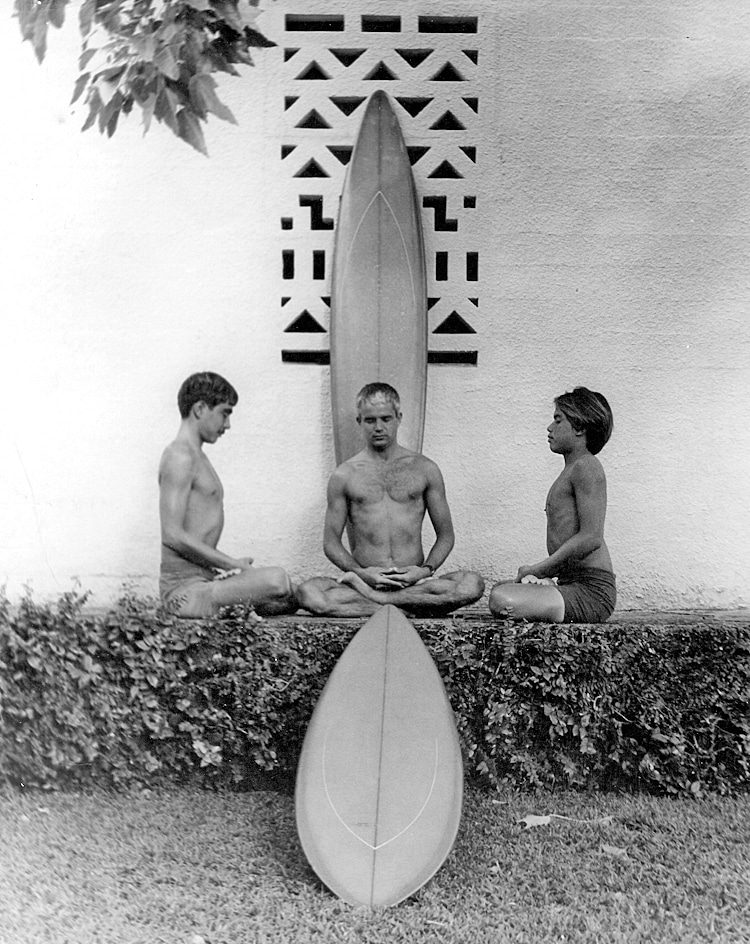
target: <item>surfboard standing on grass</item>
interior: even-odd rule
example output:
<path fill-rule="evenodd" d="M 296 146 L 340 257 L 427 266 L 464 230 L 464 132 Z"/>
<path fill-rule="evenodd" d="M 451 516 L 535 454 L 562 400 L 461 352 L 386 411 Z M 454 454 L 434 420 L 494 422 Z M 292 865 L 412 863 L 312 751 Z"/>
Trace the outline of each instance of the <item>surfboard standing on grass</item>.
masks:
<path fill-rule="evenodd" d="M 412 626 L 394 606 L 384 606 L 357 633 L 337 663 L 319 699 L 306 733 L 297 773 L 295 801 L 297 828 L 305 854 L 321 880 L 337 895 L 351 904 L 378 907 L 393 905 L 413 894 L 439 869 L 452 848 L 460 823 L 463 786 L 462 758 L 453 714 L 441 679 L 427 649 Z"/>

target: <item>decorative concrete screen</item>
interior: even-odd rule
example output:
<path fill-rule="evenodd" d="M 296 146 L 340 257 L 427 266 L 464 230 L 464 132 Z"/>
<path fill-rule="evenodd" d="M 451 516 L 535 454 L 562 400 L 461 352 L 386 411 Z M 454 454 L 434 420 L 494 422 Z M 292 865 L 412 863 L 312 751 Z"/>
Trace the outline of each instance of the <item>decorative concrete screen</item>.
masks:
<path fill-rule="evenodd" d="M 480 323 L 480 256 L 476 230 L 478 207 L 475 181 L 481 165 L 475 134 L 481 111 L 477 74 L 482 64 L 481 14 L 439 15 L 429 12 L 430 3 L 407 12 L 404 4 L 382 3 L 367 5 L 343 4 L 332 10 L 284 5 L 274 35 L 282 45 L 284 82 L 278 93 L 278 127 L 282 129 L 279 156 L 281 170 L 289 184 L 278 224 L 282 238 L 279 265 L 279 293 L 284 329 L 281 356 L 286 363 L 329 363 L 328 341 L 330 272 L 337 209 L 346 171 L 367 99 L 376 89 L 386 90 L 393 103 L 405 138 L 421 202 L 427 264 L 430 344 L 428 358 L 430 364 L 477 364 L 478 353 L 472 338 Z"/>

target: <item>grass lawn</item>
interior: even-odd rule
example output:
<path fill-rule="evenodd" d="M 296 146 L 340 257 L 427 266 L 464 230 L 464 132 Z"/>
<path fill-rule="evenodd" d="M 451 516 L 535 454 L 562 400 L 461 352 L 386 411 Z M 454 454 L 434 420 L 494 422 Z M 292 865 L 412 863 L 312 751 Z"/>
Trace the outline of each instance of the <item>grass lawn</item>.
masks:
<path fill-rule="evenodd" d="M 176 789 L 170 792 L 134 794 L 0 794 L 0 943 L 7 944 L 250 944 L 256 942 L 406 942 L 410 944 L 535 942 L 675 942 L 750 942 L 750 797 L 677 800 L 568 793 L 533 795 L 466 792 L 463 820 L 455 848 L 443 868 L 415 897 L 392 909 L 376 912 L 350 907 L 332 896 L 313 875 L 297 842 L 292 796 L 276 792 L 221 794 Z M 531 814 L 557 816 L 526 829 L 520 821 Z"/>

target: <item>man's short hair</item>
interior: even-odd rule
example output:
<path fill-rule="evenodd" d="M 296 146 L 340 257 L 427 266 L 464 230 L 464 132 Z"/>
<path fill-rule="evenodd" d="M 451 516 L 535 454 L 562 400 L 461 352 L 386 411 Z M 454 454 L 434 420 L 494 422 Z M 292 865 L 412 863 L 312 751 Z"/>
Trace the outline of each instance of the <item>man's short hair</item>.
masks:
<path fill-rule="evenodd" d="M 211 409 L 225 402 L 234 407 L 238 401 L 238 394 L 231 384 L 218 374 L 206 371 L 191 375 L 184 381 L 179 390 L 177 400 L 180 414 L 183 419 L 189 416 L 193 406 L 197 403 L 202 401 Z"/>
<path fill-rule="evenodd" d="M 356 398 L 356 404 L 357 412 L 360 413 L 364 403 L 380 396 L 384 398 L 392 404 L 396 412 L 400 412 L 400 400 L 399 395 L 395 389 L 390 384 L 379 382 L 366 384 L 359 392 Z"/>
<path fill-rule="evenodd" d="M 593 454 L 599 453 L 610 437 L 613 429 L 613 414 L 607 400 L 602 394 L 580 386 L 555 398 L 555 405 L 567 418 L 574 429 L 585 433 L 587 448 Z"/>

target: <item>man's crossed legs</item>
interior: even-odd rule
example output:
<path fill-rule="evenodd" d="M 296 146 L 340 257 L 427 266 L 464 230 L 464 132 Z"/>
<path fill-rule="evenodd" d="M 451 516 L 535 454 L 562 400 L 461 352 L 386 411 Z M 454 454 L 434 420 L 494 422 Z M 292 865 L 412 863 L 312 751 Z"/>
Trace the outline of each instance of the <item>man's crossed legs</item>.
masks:
<path fill-rule="evenodd" d="M 472 571 L 457 571 L 445 575 L 427 578 L 414 585 L 386 590 L 373 588 L 354 572 L 345 572 L 339 580 L 327 577 L 315 577 L 304 582 L 297 589 L 299 606 L 316 615 L 343 617 L 370 616 L 383 604 L 392 604 L 400 608 L 413 617 L 439 617 L 444 616 L 463 606 L 476 602 L 484 593 L 484 579 Z"/>
<path fill-rule="evenodd" d="M 224 577 L 218 576 L 209 570 L 192 565 L 188 565 L 175 572 L 162 569 L 160 584 L 160 593 L 163 605 L 175 616 L 196 619 L 215 617 L 223 607 L 235 605 L 251 605 L 258 615 L 266 616 L 293 613 L 298 609 L 298 604 L 292 583 L 286 571 L 280 567 L 251 567 Z"/>

